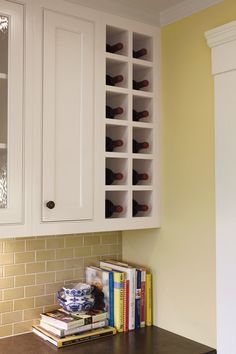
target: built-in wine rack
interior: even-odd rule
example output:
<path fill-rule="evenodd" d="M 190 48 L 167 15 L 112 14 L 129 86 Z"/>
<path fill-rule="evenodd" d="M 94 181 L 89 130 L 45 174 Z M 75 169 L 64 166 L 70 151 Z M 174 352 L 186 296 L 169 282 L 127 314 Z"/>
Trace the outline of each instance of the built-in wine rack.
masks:
<path fill-rule="evenodd" d="M 156 220 L 152 226 L 159 226 L 159 204 L 157 198 L 159 198 L 158 187 L 159 180 L 156 160 L 159 153 L 158 148 L 158 133 L 157 129 L 159 117 L 157 103 L 157 97 L 158 79 L 155 75 L 157 67 L 155 55 L 156 51 L 154 41 L 156 37 L 149 31 L 141 33 L 128 27 L 124 29 L 115 25 L 106 25 L 106 50 L 105 61 L 106 73 L 105 100 L 106 110 L 104 123 L 106 140 L 104 145 L 105 149 L 105 200 L 111 201 L 113 205 L 107 221 L 121 219 L 121 222 L 127 220 L 134 223 L 140 220 Z"/>

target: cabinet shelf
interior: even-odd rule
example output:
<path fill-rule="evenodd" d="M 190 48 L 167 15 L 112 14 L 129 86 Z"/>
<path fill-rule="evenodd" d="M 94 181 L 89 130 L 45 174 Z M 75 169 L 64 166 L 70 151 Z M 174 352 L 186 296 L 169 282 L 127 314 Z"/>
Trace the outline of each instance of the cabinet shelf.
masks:
<path fill-rule="evenodd" d="M 7 149 L 7 144 L 5 143 L 0 143 L 0 150 L 4 150 Z"/>
<path fill-rule="evenodd" d="M 134 122 L 133 120 L 133 127 L 136 128 L 144 128 L 153 129 L 154 127 L 153 123 L 149 123 L 143 122 L 139 121 L 141 122 Z"/>
<path fill-rule="evenodd" d="M 128 124 L 128 122 L 124 120 L 114 119 L 107 118 L 105 119 L 106 121 L 105 123 L 110 125 L 123 126 L 127 126 Z"/>
<path fill-rule="evenodd" d="M 7 79 L 8 77 L 9 76 L 5 73 L 0 73 L 0 79 Z"/>
<path fill-rule="evenodd" d="M 115 86 L 106 85 L 106 92 L 108 92 L 120 94 L 128 94 L 129 92 L 129 90 L 127 88 Z M 144 96 L 147 97 L 152 97 L 150 96 Z"/>
<path fill-rule="evenodd" d="M 154 96 L 153 92 L 142 91 L 140 90 L 141 91 L 136 90 L 132 90 L 132 93 L 135 98 L 135 96 L 140 97 L 149 98 L 153 98 Z"/>
<path fill-rule="evenodd" d="M 135 159 L 133 160 L 137 159 L 152 160 L 154 159 L 154 155 L 152 154 L 147 154 L 137 153 L 133 153 L 132 155 L 132 159 Z"/>
<path fill-rule="evenodd" d="M 106 152 L 105 155 L 106 158 L 128 158 L 128 153 L 114 152 Z"/>
<path fill-rule="evenodd" d="M 126 185 L 107 185 L 105 189 L 107 191 L 125 191 L 127 192 L 128 190 Z"/>
<path fill-rule="evenodd" d="M 136 59 L 134 58 L 133 57 L 132 62 L 134 65 L 139 65 L 141 67 L 146 67 L 151 68 L 153 67 L 153 63 L 149 61 L 145 61 L 140 59 Z"/>
<path fill-rule="evenodd" d="M 121 55 L 117 54 L 111 53 L 106 52 L 106 58 L 108 59 L 115 60 L 121 62 L 128 62 L 129 60 L 130 59 L 126 56 Z"/>
<path fill-rule="evenodd" d="M 153 186 L 151 185 L 134 185 L 136 186 L 132 186 L 132 190 L 135 191 L 153 191 Z"/>

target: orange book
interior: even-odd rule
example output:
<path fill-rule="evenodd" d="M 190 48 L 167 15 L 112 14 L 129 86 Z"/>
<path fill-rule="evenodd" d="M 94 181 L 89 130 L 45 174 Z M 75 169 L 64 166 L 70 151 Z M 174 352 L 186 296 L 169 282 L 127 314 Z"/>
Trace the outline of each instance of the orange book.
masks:
<path fill-rule="evenodd" d="M 124 322 L 124 332 L 127 332 L 129 329 L 129 280 L 126 279 L 124 283 L 124 319 L 123 324 Z"/>

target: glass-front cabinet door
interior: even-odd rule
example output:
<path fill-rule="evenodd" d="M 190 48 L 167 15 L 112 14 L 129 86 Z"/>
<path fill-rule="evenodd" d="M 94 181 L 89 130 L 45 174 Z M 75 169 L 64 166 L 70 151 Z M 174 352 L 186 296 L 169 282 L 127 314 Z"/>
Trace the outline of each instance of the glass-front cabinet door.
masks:
<path fill-rule="evenodd" d="M 7 93 L 8 87 L 7 83 L 8 75 L 8 40 L 9 18 L 6 16 L 0 15 L 0 70 L 0 208 L 7 208 L 7 118 L 8 114 L 7 109 L 7 104 L 8 100 Z"/>
<path fill-rule="evenodd" d="M 9 2 L 4 0 L 0 0 L 0 224 L 23 223 L 23 107 L 23 11 L 23 6 L 19 4 Z"/>

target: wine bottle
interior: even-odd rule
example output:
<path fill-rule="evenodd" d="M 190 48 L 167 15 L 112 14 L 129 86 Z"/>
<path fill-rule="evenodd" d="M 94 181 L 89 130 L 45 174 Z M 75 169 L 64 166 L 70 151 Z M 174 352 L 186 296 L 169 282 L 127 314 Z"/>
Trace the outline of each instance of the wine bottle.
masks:
<path fill-rule="evenodd" d="M 109 106 L 106 106 L 106 118 L 110 118 L 112 119 L 116 117 L 116 115 L 121 115 L 124 111 L 122 107 L 119 107 L 113 108 Z"/>
<path fill-rule="evenodd" d="M 133 121 L 138 121 L 143 118 L 146 117 L 150 116 L 149 115 L 149 112 L 146 110 L 138 112 L 139 111 L 133 110 Z"/>
<path fill-rule="evenodd" d="M 149 85 L 149 81 L 147 80 L 137 81 L 133 80 L 133 89 L 136 90 L 140 90 L 140 89 L 148 86 Z"/>
<path fill-rule="evenodd" d="M 135 170 L 133 168 L 133 185 L 135 185 L 139 183 L 137 182 L 144 180 L 148 180 L 149 177 L 147 173 L 139 173 Z"/>
<path fill-rule="evenodd" d="M 149 208 L 148 205 L 144 204 L 140 204 L 135 200 L 133 200 L 133 211 L 132 213 L 133 217 L 137 215 L 139 211 L 147 212 Z"/>
<path fill-rule="evenodd" d="M 149 143 L 147 142 L 137 142 L 137 141 L 133 139 L 133 153 L 138 153 L 139 151 L 140 150 L 149 148 Z"/>
<path fill-rule="evenodd" d="M 122 75 L 118 75 L 114 76 L 106 75 L 106 85 L 114 86 L 118 83 L 122 82 L 124 79 Z"/>
<path fill-rule="evenodd" d="M 120 205 L 115 205 L 108 199 L 106 199 L 105 202 L 105 217 L 107 218 L 111 217 L 114 213 L 121 213 L 123 211 L 123 207 Z"/>
<path fill-rule="evenodd" d="M 137 51 L 133 51 L 133 58 L 139 58 L 147 54 L 147 49 L 145 48 L 143 48 Z"/>
<path fill-rule="evenodd" d="M 123 43 L 119 42 L 115 43 L 117 44 L 111 45 L 107 43 L 106 46 L 106 52 L 115 53 L 123 49 L 124 46 Z"/>
<path fill-rule="evenodd" d="M 109 137 L 106 137 L 106 151 L 111 152 L 115 149 L 113 148 L 120 147 L 123 145 L 123 141 L 121 140 L 114 140 Z"/>
<path fill-rule="evenodd" d="M 123 178 L 123 174 L 119 172 L 118 173 L 114 173 L 111 169 L 106 168 L 106 185 L 111 185 L 114 181 L 118 180 L 122 180 Z"/>

